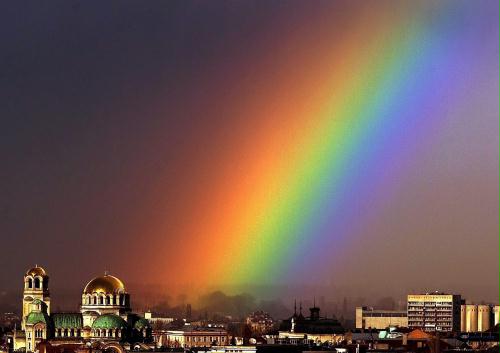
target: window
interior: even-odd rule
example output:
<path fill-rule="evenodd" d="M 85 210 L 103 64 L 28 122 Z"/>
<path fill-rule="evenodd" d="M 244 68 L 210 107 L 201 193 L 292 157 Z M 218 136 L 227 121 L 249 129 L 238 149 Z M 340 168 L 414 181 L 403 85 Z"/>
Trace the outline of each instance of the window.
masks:
<path fill-rule="evenodd" d="M 40 280 L 39 278 L 35 278 L 34 283 L 35 288 L 40 288 Z"/>
<path fill-rule="evenodd" d="M 28 288 L 33 288 L 33 281 L 30 277 L 28 280 Z"/>

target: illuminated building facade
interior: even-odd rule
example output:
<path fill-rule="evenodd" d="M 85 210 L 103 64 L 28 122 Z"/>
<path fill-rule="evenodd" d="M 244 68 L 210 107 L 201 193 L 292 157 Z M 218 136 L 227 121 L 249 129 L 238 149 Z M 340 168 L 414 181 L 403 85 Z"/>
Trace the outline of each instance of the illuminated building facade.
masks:
<path fill-rule="evenodd" d="M 131 312 L 130 305 L 130 298 L 122 281 L 115 277 L 107 274 L 95 278 L 88 282 L 83 291 L 81 308 L 80 312 L 66 313 L 54 313 L 50 311 L 51 305 L 49 287 L 49 277 L 45 269 L 39 266 L 35 266 L 27 271 L 24 276 L 24 286 L 22 306 L 23 315 L 21 321 L 22 330 L 14 332 L 14 350 L 24 348 L 29 352 L 35 351 L 38 344 L 45 340 L 54 345 L 93 342 L 144 342 L 149 340 L 151 336 L 151 328 L 147 320 Z"/>
<path fill-rule="evenodd" d="M 166 332 L 166 339 L 165 346 L 170 347 L 184 347 L 182 348 L 200 347 L 221 346 L 229 344 L 228 334 L 226 330 L 221 328 L 202 328 L 198 327 L 194 328 L 189 327 L 181 330 L 170 330 Z"/>
<path fill-rule="evenodd" d="M 407 303 L 408 327 L 414 329 L 419 328 L 425 331 L 432 332 L 460 332 L 461 310 L 461 296 L 457 295 L 440 293 L 417 294 L 408 294 Z"/>
<path fill-rule="evenodd" d="M 356 328 L 359 329 L 385 329 L 389 327 L 408 327 L 408 319 L 406 311 L 382 310 L 375 310 L 370 307 L 356 307 Z"/>

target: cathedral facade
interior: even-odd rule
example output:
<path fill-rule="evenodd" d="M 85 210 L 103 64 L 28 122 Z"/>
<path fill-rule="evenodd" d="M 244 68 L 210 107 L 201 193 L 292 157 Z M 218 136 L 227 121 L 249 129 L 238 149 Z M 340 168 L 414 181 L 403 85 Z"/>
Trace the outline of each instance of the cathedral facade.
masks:
<path fill-rule="evenodd" d="M 151 329 L 149 321 L 131 311 L 130 298 L 122 281 L 116 277 L 108 274 L 96 277 L 89 281 L 83 290 L 81 301 L 80 312 L 52 313 L 49 288 L 49 277 L 45 269 L 39 266 L 35 266 L 27 271 L 24 276 L 24 289 L 23 293 L 21 330 L 15 332 L 14 343 L 14 350 L 24 349 L 29 352 L 34 352 L 38 344 L 42 342 L 49 342 L 53 345 L 64 344 L 90 344 L 98 342 L 128 344 L 149 342 L 151 338 Z"/>

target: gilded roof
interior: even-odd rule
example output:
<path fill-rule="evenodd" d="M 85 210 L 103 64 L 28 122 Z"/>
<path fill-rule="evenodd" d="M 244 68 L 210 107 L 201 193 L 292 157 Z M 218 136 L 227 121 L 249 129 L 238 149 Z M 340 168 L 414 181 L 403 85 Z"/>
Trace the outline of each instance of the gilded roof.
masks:
<path fill-rule="evenodd" d="M 36 266 L 30 269 L 26 272 L 26 275 L 37 276 L 47 276 L 45 269 L 39 266 Z"/>
<path fill-rule="evenodd" d="M 97 277 L 91 280 L 86 286 L 83 291 L 86 294 L 98 293 L 107 294 L 114 294 L 118 293 L 125 292 L 125 288 L 123 282 L 115 276 L 110 275 L 106 275 Z"/>

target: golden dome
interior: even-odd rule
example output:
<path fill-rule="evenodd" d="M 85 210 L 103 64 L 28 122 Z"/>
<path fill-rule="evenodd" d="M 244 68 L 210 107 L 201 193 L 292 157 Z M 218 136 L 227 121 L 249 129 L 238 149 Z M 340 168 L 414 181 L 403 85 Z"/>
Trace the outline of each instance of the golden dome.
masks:
<path fill-rule="evenodd" d="M 46 270 L 42 268 L 37 265 L 34 265 L 36 266 L 32 268 L 27 271 L 26 273 L 27 277 L 28 275 L 35 276 L 47 276 Z"/>
<path fill-rule="evenodd" d="M 119 279 L 111 275 L 107 275 L 97 277 L 91 280 L 85 287 L 83 292 L 87 294 L 95 293 L 114 294 L 118 293 L 125 292 L 125 288 L 123 282 Z"/>

